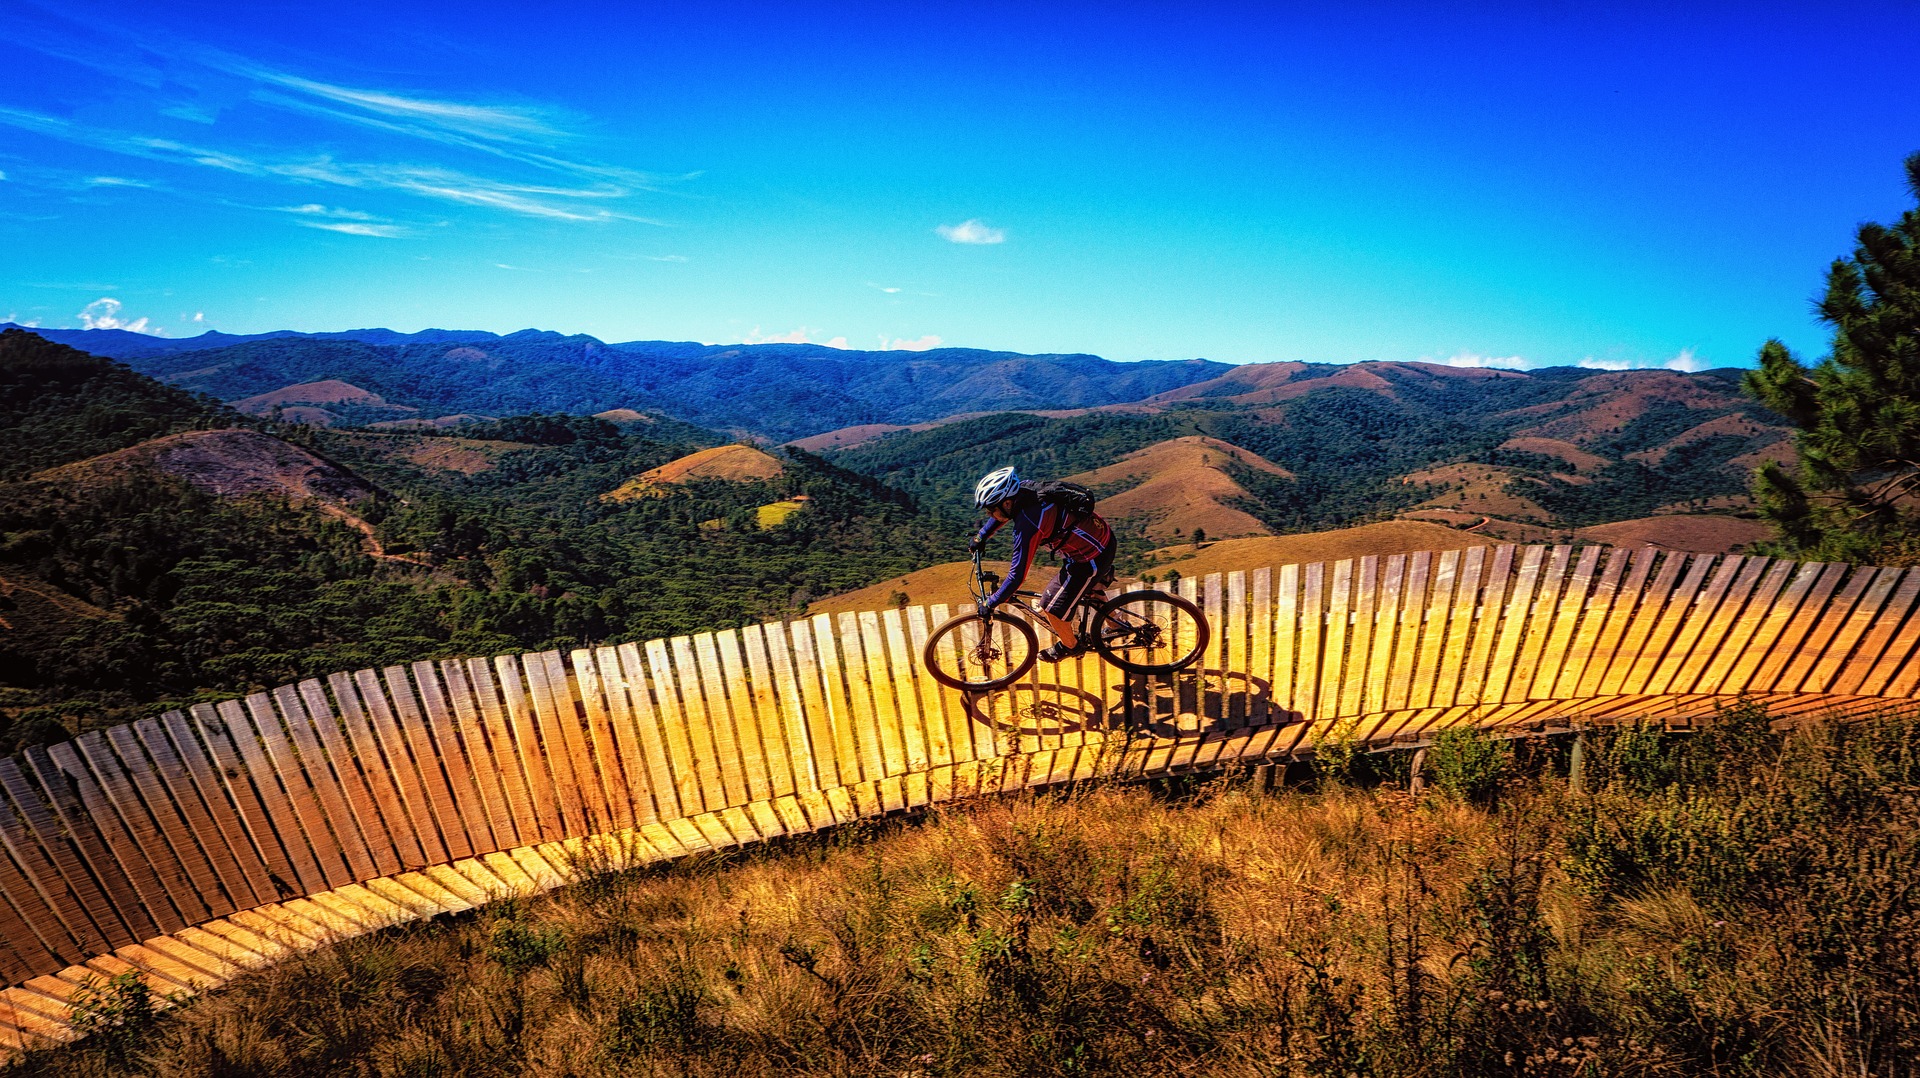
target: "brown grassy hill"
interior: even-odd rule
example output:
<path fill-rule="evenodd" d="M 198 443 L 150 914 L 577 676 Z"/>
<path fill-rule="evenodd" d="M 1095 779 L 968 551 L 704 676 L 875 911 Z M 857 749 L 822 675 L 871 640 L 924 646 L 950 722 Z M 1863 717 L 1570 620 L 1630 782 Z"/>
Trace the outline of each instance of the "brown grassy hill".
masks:
<path fill-rule="evenodd" d="M 1518 430 L 1517 435 L 1565 440 L 1582 447 L 1614 434 L 1657 407 L 1677 405 L 1703 413 L 1703 422 L 1712 413 L 1726 410 L 1738 397 L 1720 383 L 1674 371 L 1626 371 L 1594 376 L 1581 381 L 1561 400 L 1503 413 L 1499 418 L 1519 421 L 1536 414 L 1542 421 Z"/>
<path fill-rule="evenodd" d="M 245 414 L 266 415 L 276 407 L 284 409 L 299 406 L 325 407 L 342 405 L 385 409 L 398 412 L 413 412 L 417 409 L 390 403 L 378 394 L 337 379 L 329 379 L 293 385 L 233 402 L 232 407 Z"/>
<path fill-rule="evenodd" d="M 491 422 L 495 417 L 481 415 L 470 413 L 459 413 L 431 418 L 414 418 L 376 422 L 368 425 L 371 429 L 388 430 L 435 429 L 443 429 L 471 424 Z"/>
<path fill-rule="evenodd" d="M 1506 487 L 1516 473 L 1494 465 L 1478 463 L 1459 463 L 1440 466 L 1409 474 L 1401 480 L 1407 484 L 1432 484 L 1436 492 L 1417 507 L 1423 509 L 1440 509 L 1542 523 L 1551 519 L 1551 515 L 1534 501 L 1507 492 Z M 1578 476 L 1562 476 L 1576 481 Z"/>
<path fill-rule="evenodd" d="M 1772 529 L 1761 521 L 1717 514 L 1675 514 L 1649 517 L 1582 528 L 1576 534 L 1580 539 L 1620 546 L 1653 546 L 1665 549 L 1705 553 L 1731 553 L 1772 536 Z"/>
<path fill-rule="evenodd" d="M 1460 368 L 1416 362 L 1364 362 L 1343 366 L 1331 373 L 1318 372 L 1299 362 L 1247 364 L 1211 380 L 1170 390 L 1148 398 L 1142 403 L 1164 405 L 1180 401 L 1199 400 L 1245 404 L 1271 404 L 1289 400 L 1319 390 L 1331 388 L 1353 388 L 1394 396 L 1396 385 L 1439 380 L 1463 380 L 1482 381 L 1528 377 L 1520 372 L 1487 368 Z"/>
<path fill-rule="evenodd" d="M 1188 436 L 1157 443 L 1127 455 L 1112 465 L 1068 477 L 1071 481 L 1097 488 L 1123 483 L 1131 484 L 1127 489 L 1100 501 L 1100 512 L 1111 520 L 1125 520 L 1142 524 L 1148 537 L 1162 540 L 1192 533 L 1197 527 L 1214 537 L 1270 534 L 1271 529 L 1251 515 L 1226 503 L 1249 494 L 1229 473 L 1229 468 L 1240 467 L 1291 479 L 1291 473 L 1252 452 L 1217 439 L 1201 436 Z"/>
<path fill-rule="evenodd" d="M 901 425 L 880 423 L 851 426 L 791 441 L 786 444 L 808 452 L 820 452 L 824 450 L 841 449 L 857 446 L 894 432 L 904 430 L 930 429 L 938 424 Z"/>
<path fill-rule="evenodd" d="M 650 496 L 666 486 L 704 479 L 743 481 L 778 478 L 786 470 L 779 460 L 749 445 L 734 444 L 701 450 L 645 472 L 603 496 L 604 501 L 621 501 Z"/>
<path fill-rule="evenodd" d="M 631 408 L 617 408 L 595 413 L 592 417 L 623 427 L 641 425 L 651 425 L 656 421 L 652 418 Z"/>
<path fill-rule="evenodd" d="M 1491 545 L 1498 540 L 1432 523 L 1402 520 L 1316 533 L 1241 538 L 1204 543 L 1197 551 L 1191 543 L 1164 547 L 1127 561 L 1134 577 L 1148 573 L 1164 580 L 1170 570 L 1189 577 L 1274 565 Z M 898 593 L 905 593 L 910 604 L 944 602 L 956 605 L 971 603 L 968 583 L 972 569 L 971 562 L 952 562 L 930 567 L 868 587 L 818 600 L 808 605 L 808 613 L 851 611 L 883 608 L 896 602 Z M 1052 578 L 1052 570 L 1042 566 L 1029 581 L 1036 589 Z M 1006 572 L 1005 562 L 988 563 L 997 574 Z M 1123 544 L 1122 559 L 1130 553 Z"/>
<path fill-rule="evenodd" d="M 1536 437 L 1514 437 L 1501 444 L 1500 449 L 1555 458 L 1566 462 L 1577 472 L 1595 471 L 1610 462 L 1605 458 L 1588 452 L 1568 442 L 1556 439 Z"/>
<path fill-rule="evenodd" d="M 54 482 L 98 482 L 146 471 L 179 477 L 202 491 L 223 496 L 271 495 L 294 500 L 349 504 L 374 494 L 373 488 L 362 480 L 306 450 L 266 434 L 248 430 L 230 429 L 187 432 L 151 440 L 124 450 L 65 465 L 39 473 L 34 478 Z"/>
<path fill-rule="evenodd" d="M 1766 426 L 1745 415 L 1735 414 L 1720 416 L 1696 425 L 1659 445 L 1628 455 L 1629 459 L 1640 460 L 1650 465 L 1657 465 L 1673 452 L 1685 446 L 1708 438 L 1724 436 L 1745 437 L 1772 435 L 1774 440 L 1755 453 L 1764 453 L 1777 446 L 1791 454 L 1790 434 L 1783 428 Z"/>

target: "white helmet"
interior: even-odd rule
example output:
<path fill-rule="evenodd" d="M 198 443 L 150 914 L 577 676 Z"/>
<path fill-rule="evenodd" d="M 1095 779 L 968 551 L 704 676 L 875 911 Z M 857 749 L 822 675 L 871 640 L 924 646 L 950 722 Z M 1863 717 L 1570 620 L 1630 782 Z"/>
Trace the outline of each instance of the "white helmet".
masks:
<path fill-rule="evenodd" d="M 984 509 L 1014 495 L 1019 490 L 1021 482 L 1013 467 L 1009 466 L 990 473 L 981 479 L 976 486 L 974 493 L 975 504 L 979 508 Z"/>

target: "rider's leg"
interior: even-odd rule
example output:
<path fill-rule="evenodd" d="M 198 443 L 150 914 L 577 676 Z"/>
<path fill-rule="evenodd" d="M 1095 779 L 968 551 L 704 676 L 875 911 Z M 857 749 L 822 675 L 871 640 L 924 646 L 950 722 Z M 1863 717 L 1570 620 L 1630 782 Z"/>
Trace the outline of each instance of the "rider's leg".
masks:
<path fill-rule="evenodd" d="M 1099 575 L 1096 562 L 1068 562 L 1043 592 L 1039 605 L 1040 611 L 1066 652 L 1076 649 L 1080 646 L 1079 629 L 1068 620 L 1076 603 L 1080 602 Z"/>

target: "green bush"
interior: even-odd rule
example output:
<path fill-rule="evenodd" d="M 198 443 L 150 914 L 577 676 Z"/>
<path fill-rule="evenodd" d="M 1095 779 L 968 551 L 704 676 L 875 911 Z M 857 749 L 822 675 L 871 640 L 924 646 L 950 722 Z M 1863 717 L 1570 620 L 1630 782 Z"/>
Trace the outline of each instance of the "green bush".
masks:
<path fill-rule="evenodd" d="M 1512 766 L 1512 749 L 1506 742 L 1492 737 L 1480 729 L 1463 727 L 1444 730 L 1435 736 L 1428 758 L 1437 785 L 1450 796 L 1477 803 L 1488 803 L 1497 796 L 1501 782 Z"/>

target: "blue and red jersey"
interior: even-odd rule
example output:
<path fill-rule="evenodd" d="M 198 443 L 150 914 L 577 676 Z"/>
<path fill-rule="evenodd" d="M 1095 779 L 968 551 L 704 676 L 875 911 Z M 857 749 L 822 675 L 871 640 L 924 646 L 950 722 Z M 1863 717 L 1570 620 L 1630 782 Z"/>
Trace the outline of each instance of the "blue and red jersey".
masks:
<path fill-rule="evenodd" d="M 1075 518 L 1058 505 L 1044 501 L 1030 490 L 1024 488 L 1014 497 L 1014 510 L 1007 522 L 1013 528 L 1013 547 L 1009 572 L 988 602 L 995 605 L 1005 602 L 1021 585 L 1039 549 L 1043 547 L 1070 561 L 1091 562 L 1111 547 L 1113 539 L 1109 526 L 1097 513 Z M 977 533 L 982 544 L 1002 527 L 1003 521 L 991 516 Z"/>

